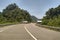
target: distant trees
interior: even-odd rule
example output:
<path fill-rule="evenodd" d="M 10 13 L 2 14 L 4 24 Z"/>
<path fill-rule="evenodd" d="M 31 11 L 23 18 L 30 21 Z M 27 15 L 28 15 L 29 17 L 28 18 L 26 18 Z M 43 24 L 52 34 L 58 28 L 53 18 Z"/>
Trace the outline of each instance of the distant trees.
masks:
<path fill-rule="evenodd" d="M 27 11 L 20 8 L 14 3 L 15 4 L 9 4 L 4 10 L 3 8 L 3 12 L 0 12 L 0 23 L 2 23 L 6 22 L 4 23 L 9 22 L 21 22 L 25 20 L 29 22 L 31 22 L 32 21 L 31 16 L 29 13 L 28 11 L 27 13 Z"/>
<path fill-rule="evenodd" d="M 47 16 L 43 17 L 42 24 L 53 26 L 60 26 L 60 4 L 58 7 L 49 9 L 46 13 L 46 15 Z"/>

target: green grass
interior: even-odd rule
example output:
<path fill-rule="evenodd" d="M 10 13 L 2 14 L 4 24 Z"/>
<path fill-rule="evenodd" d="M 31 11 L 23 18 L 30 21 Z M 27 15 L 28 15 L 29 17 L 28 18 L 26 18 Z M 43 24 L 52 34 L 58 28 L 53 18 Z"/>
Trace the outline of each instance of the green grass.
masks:
<path fill-rule="evenodd" d="M 19 24 L 18 22 L 11 22 L 13 23 L 9 22 L 4 22 L 6 23 L 0 23 L 0 27 L 2 27 L 10 25 Z"/>

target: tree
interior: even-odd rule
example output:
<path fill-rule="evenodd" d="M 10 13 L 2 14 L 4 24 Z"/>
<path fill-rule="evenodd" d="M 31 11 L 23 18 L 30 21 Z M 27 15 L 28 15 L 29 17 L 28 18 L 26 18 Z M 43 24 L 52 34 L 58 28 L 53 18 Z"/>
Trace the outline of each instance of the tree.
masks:
<path fill-rule="evenodd" d="M 29 22 L 31 22 L 33 20 L 31 19 L 31 15 L 29 14 L 29 12 L 23 9 L 20 8 L 14 3 L 14 4 L 9 4 L 5 9 L 4 8 L 1 16 L 3 16 L 1 17 L 2 19 L 5 18 L 6 22 L 21 22 L 25 20 Z M 2 17 L 3 17 L 3 18 Z"/>
<path fill-rule="evenodd" d="M 59 26 L 60 24 L 60 4 L 58 7 L 49 9 L 46 13 L 46 15 L 47 16 L 43 17 L 42 24 L 54 26 Z"/>

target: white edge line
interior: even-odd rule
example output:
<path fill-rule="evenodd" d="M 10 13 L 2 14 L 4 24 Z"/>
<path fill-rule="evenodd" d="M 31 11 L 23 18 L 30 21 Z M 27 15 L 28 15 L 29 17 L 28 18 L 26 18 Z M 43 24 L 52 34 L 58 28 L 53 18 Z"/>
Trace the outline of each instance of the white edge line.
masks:
<path fill-rule="evenodd" d="M 10 28 L 8 28 L 0 30 L 0 32 L 2 32 Z M 11 27 L 15 26 L 13 25 L 14 26 L 9 26 Z"/>
<path fill-rule="evenodd" d="M 5 30 L 0 30 L 0 32 L 3 32 Z"/>
<path fill-rule="evenodd" d="M 31 37 L 35 40 L 37 40 L 37 38 L 36 38 L 30 33 L 26 27 L 24 27 L 25 29 Z"/>
<path fill-rule="evenodd" d="M 8 29 L 8 28 L 4 29 L 1 29 L 0 32 L 2 32 Z"/>
<path fill-rule="evenodd" d="M 0 30 L 0 32 L 2 32 L 8 29 L 9 28 Z"/>

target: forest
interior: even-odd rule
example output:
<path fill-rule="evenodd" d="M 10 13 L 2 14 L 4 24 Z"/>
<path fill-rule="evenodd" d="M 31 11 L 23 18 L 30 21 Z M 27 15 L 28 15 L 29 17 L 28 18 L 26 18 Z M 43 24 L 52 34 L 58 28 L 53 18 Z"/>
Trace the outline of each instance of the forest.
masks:
<path fill-rule="evenodd" d="M 9 23 L 22 23 L 20 22 L 24 21 L 32 22 L 32 20 L 31 16 L 28 11 L 20 8 L 14 3 L 13 4 L 9 4 L 5 9 L 4 8 L 2 12 L 0 12 L 0 24 Z"/>
<path fill-rule="evenodd" d="M 43 16 L 42 23 L 43 25 L 47 25 L 51 26 L 60 27 L 60 4 L 59 6 L 55 8 L 51 8 L 46 12 L 44 18 Z"/>

